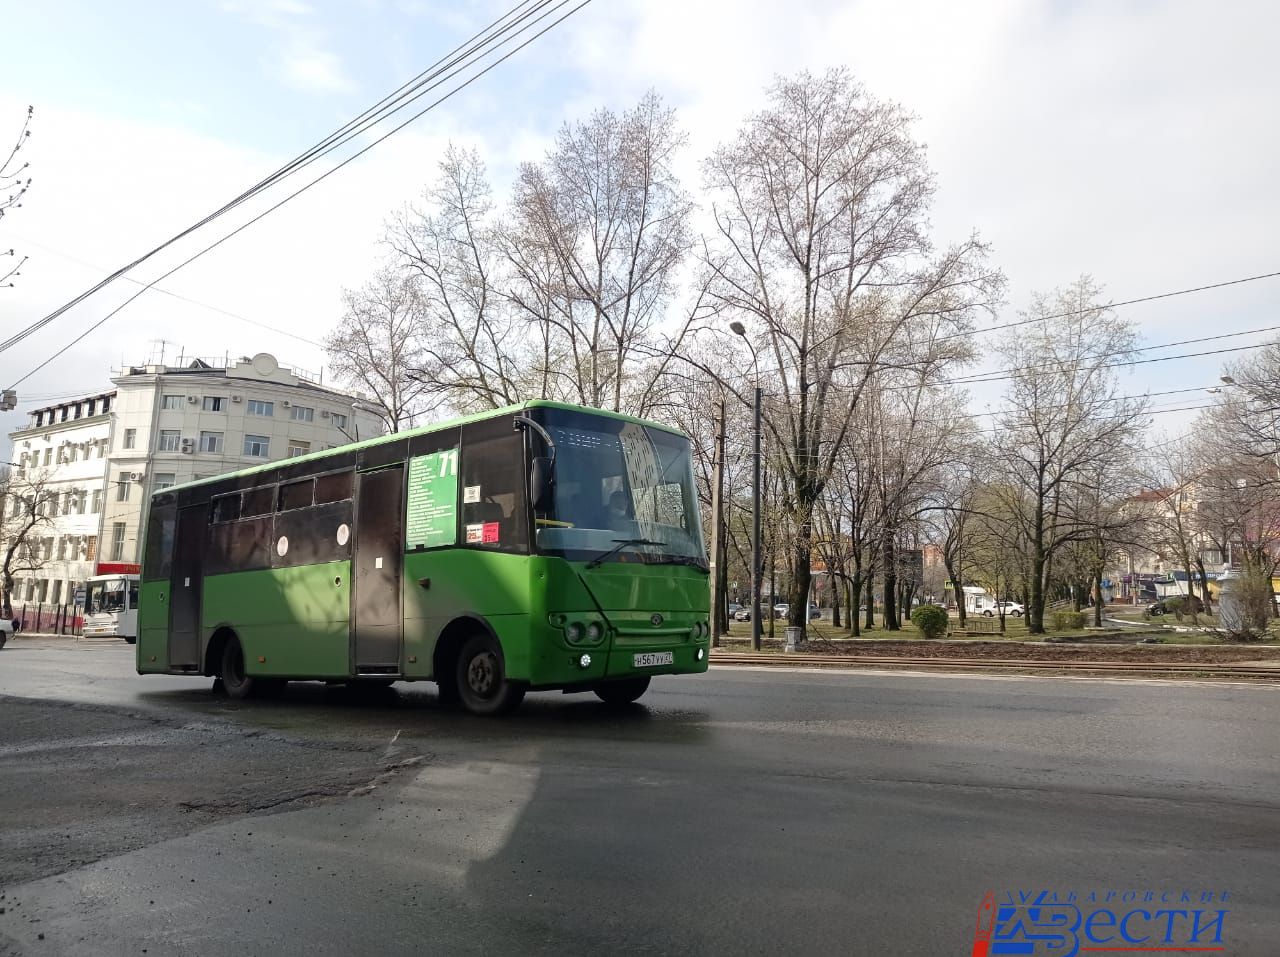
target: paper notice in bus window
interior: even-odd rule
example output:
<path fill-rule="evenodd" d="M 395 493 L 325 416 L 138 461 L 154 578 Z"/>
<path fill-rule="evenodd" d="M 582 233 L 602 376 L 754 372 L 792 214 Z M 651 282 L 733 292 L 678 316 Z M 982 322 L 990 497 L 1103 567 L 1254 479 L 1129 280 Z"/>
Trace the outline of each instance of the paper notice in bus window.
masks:
<path fill-rule="evenodd" d="M 481 500 L 481 486 L 468 486 L 464 487 L 464 493 L 463 500 L 465 504 L 479 503 Z"/>
<path fill-rule="evenodd" d="M 470 524 L 466 526 L 466 544 L 479 544 L 484 542 L 484 524 Z"/>
<path fill-rule="evenodd" d="M 485 544 L 493 544 L 499 542 L 499 523 L 495 522 L 488 522 L 483 524 L 483 531 L 482 542 Z"/>
<path fill-rule="evenodd" d="M 406 548 L 411 549 L 427 547 L 456 544 L 457 502 L 458 490 L 457 467 L 458 450 L 454 449 L 411 458 L 409 464 L 408 489 L 406 508 Z"/>

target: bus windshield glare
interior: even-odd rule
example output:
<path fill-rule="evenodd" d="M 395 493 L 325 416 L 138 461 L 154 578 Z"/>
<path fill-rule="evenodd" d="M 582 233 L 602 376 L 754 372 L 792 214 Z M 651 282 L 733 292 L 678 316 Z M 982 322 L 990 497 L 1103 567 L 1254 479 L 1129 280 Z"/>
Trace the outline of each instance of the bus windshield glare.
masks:
<path fill-rule="evenodd" d="M 122 578 L 88 582 L 86 596 L 86 613 L 91 614 L 125 611 L 130 607 L 137 607 L 137 586 L 135 582 L 130 590 L 130 602 L 126 606 L 126 580 Z"/>
<path fill-rule="evenodd" d="M 635 423 L 561 410 L 547 410 L 542 422 L 555 441 L 554 489 L 550 510 L 535 514 L 537 551 L 574 560 L 595 560 L 607 555 L 606 561 L 657 564 L 684 564 L 706 569 L 706 559 L 699 520 L 689 441 L 685 437 Z"/>

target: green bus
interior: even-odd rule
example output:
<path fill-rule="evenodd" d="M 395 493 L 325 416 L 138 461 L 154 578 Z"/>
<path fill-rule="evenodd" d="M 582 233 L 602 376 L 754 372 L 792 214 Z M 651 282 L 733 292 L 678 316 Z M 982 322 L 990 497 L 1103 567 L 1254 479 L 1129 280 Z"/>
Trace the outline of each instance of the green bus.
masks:
<path fill-rule="evenodd" d="M 706 672 L 710 630 L 708 576 L 688 437 L 659 423 L 556 402 L 534 401 L 157 491 L 152 497 L 145 536 L 136 648 L 138 673 L 209 675 L 231 697 L 242 698 L 292 679 L 389 684 L 395 681 L 434 680 L 442 699 L 481 714 L 497 714 L 518 706 L 527 690 L 591 691 L 610 704 L 636 701 L 655 675 Z"/>

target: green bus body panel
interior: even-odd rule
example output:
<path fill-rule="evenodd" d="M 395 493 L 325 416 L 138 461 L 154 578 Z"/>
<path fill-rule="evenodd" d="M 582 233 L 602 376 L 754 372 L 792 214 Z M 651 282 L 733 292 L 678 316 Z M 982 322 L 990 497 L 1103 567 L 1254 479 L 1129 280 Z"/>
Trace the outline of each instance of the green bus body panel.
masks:
<path fill-rule="evenodd" d="M 272 676 L 303 675 L 320 678 L 344 677 L 350 674 L 350 561 L 206 576 L 204 582 L 201 619 L 203 636 L 202 649 L 219 627 L 230 626 L 236 633 L 244 649 L 246 674 Z"/>
<path fill-rule="evenodd" d="M 169 596 L 170 583 L 166 581 L 140 583 L 138 618 L 138 635 L 135 648 L 138 674 L 165 673 L 169 670 L 168 654 Z"/>
<path fill-rule="evenodd" d="M 502 644 L 508 676 L 536 687 L 582 685 L 605 679 L 647 674 L 703 673 L 707 670 L 706 640 L 691 637 L 695 625 L 708 619 L 707 575 L 691 567 L 606 563 L 594 569 L 558 558 L 486 552 L 478 549 L 441 549 L 405 555 L 403 582 L 404 633 L 401 672 L 406 679 L 433 679 L 433 657 L 440 635 L 453 621 L 468 617 L 489 628 Z M 202 653 L 219 627 L 232 627 L 242 643 L 247 674 L 309 679 L 350 677 L 350 562 L 341 562 L 225 574 L 205 577 L 201 611 Z M 168 582 L 145 583 L 136 656 L 138 673 L 168 673 Z M 600 624 L 607 637 L 595 644 L 569 644 L 562 626 Z M 672 652 L 671 665 L 635 668 L 633 655 L 646 652 Z M 584 652 L 592 657 L 589 668 L 579 665 Z"/>

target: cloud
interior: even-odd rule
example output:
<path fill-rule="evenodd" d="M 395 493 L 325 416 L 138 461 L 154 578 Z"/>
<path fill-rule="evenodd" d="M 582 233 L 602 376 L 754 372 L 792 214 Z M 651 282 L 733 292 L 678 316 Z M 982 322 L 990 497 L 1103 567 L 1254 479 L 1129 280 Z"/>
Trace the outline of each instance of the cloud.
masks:
<path fill-rule="evenodd" d="M 281 65 L 281 73 L 286 82 L 293 88 L 309 92 L 347 92 L 356 88 L 344 71 L 340 58 L 331 52 L 302 45 L 285 52 Z"/>

